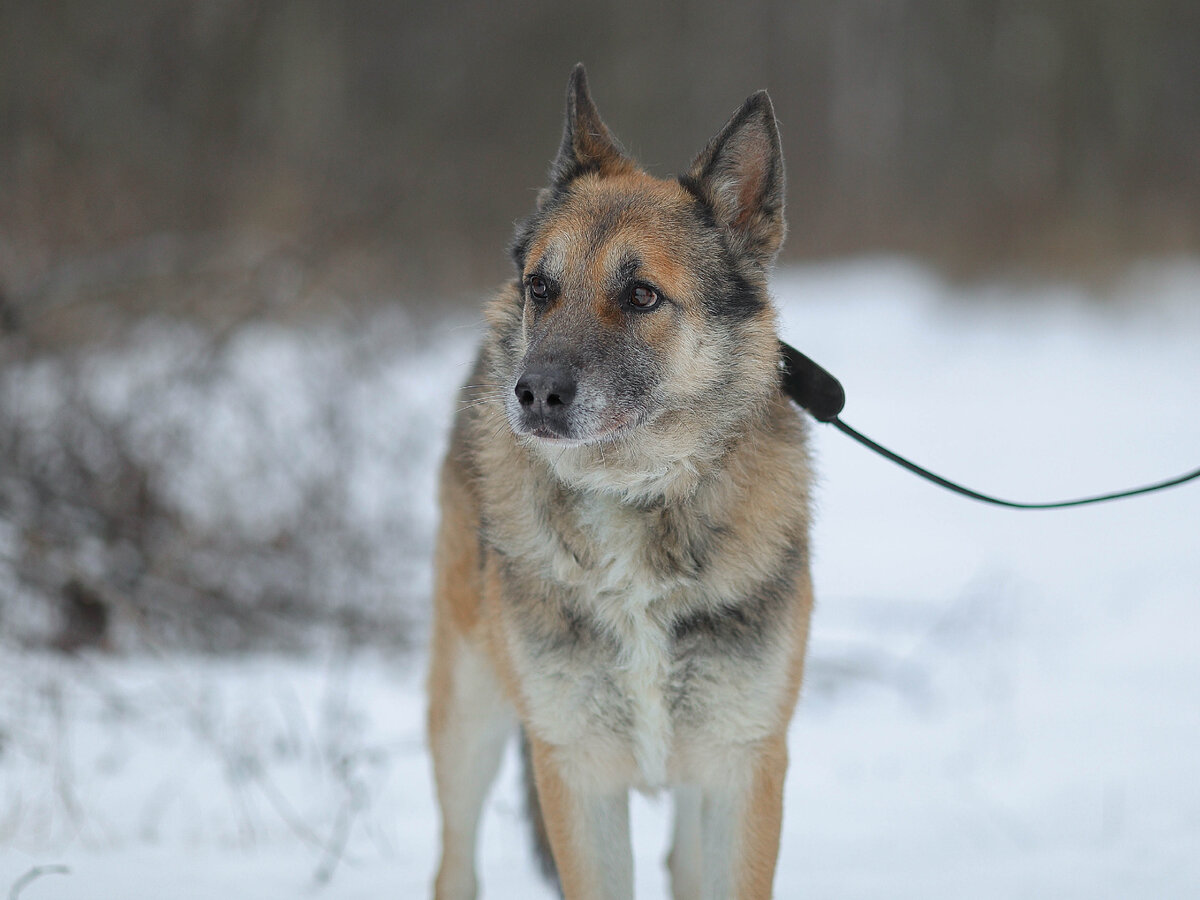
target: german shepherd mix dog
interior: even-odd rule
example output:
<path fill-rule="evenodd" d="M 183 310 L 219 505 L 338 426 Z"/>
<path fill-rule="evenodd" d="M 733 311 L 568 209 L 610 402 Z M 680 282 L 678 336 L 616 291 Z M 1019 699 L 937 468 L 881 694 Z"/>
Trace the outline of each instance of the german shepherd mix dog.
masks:
<path fill-rule="evenodd" d="M 570 76 L 563 142 L 533 214 L 519 227 L 513 250 L 518 276 L 486 307 L 487 335 L 461 401 L 441 479 L 429 724 L 444 843 L 434 893 L 441 900 L 476 897 L 475 847 L 481 807 L 508 738 L 518 725 L 524 734 L 534 824 L 547 870 L 568 900 L 633 897 L 628 792 L 671 790 L 676 804 L 669 864 L 674 898 L 769 898 L 779 845 L 788 725 L 800 689 L 812 602 L 808 554 L 810 467 L 805 422 L 781 391 L 781 356 L 766 275 L 784 236 L 784 178 L 777 125 L 766 92 L 752 95 L 677 181 L 648 176 L 619 148 L 590 99 L 582 66 Z"/>

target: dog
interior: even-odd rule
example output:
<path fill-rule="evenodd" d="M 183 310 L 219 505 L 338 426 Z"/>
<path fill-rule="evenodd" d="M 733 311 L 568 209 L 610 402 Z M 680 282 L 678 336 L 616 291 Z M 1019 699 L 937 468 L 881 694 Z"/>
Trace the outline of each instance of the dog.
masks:
<path fill-rule="evenodd" d="M 430 678 L 429 735 L 441 821 L 442 854 L 433 890 L 436 900 L 476 897 L 475 848 L 481 809 L 509 736 L 522 732 L 534 835 L 547 872 L 567 900 L 633 897 L 628 791 L 670 791 L 676 806 L 668 863 L 674 900 L 769 898 L 779 849 L 788 725 L 800 691 L 812 604 L 809 552 L 811 470 L 805 419 L 782 393 L 780 347 L 766 277 L 785 235 L 783 162 L 774 111 L 765 91 L 750 96 L 680 178 L 664 181 L 648 175 L 624 152 L 598 115 L 581 65 L 570 76 L 563 140 L 532 214 L 519 225 L 512 249 L 517 275 L 485 308 L 486 335 L 460 401 L 441 475 Z"/>

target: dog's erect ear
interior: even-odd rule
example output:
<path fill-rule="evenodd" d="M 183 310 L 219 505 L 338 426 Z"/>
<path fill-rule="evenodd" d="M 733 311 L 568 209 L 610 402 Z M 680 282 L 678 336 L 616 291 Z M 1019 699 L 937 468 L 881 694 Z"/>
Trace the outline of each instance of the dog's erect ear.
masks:
<path fill-rule="evenodd" d="M 613 174 L 631 170 L 634 164 L 623 152 L 603 122 L 589 94 L 585 70 L 581 62 L 573 70 L 569 81 L 563 137 L 559 152 L 551 170 L 551 178 L 555 187 L 562 187 L 578 176 L 588 173 Z"/>
<path fill-rule="evenodd" d="M 746 252 L 768 264 L 782 244 L 786 228 L 783 211 L 785 191 L 783 162 L 778 130 L 772 105 L 766 91 L 759 91 L 750 97 L 696 158 L 687 175 L 681 177 L 681 183 L 711 208 L 718 223 L 727 230 L 735 250 Z"/>

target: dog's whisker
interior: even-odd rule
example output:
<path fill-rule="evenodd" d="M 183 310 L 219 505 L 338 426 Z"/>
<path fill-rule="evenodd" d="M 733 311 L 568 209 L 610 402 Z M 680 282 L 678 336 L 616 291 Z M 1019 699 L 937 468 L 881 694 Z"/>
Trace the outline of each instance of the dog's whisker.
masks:
<path fill-rule="evenodd" d="M 502 398 L 496 397 L 486 398 L 462 402 L 458 405 L 458 410 L 463 410 L 491 405 L 496 405 L 502 402 Z"/>

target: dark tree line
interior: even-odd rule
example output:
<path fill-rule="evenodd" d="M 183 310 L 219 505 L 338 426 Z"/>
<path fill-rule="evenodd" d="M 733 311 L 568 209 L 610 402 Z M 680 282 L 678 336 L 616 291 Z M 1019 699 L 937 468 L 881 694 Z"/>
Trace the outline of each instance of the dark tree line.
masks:
<path fill-rule="evenodd" d="M 779 0 L 573 3 L 467 0 L 432 3 L 283 0 L 82 0 L 72 3 L 14 0 L 0 5 L 0 277 L 15 300 L 35 300 L 39 279 L 66 255 L 108 248 L 148 235 L 249 227 L 296 236 L 306 258 L 321 264 L 352 246 L 357 254 L 343 269 L 375 272 L 374 285 L 456 289 L 505 275 L 504 245 L 512 219 L 528 208 L 557 142 L 562 92 L 570 65 L 585 60 L 599 104 L 614 129 L 656 172 L 678 171 L 751 89 L 770 88 L 782 122 L 789 169 L 793 257 L 876 250 L 916 251 L 945 261 L 1067 263 L 1200 249 L 1200 5 L 1191 0 Z"/>

